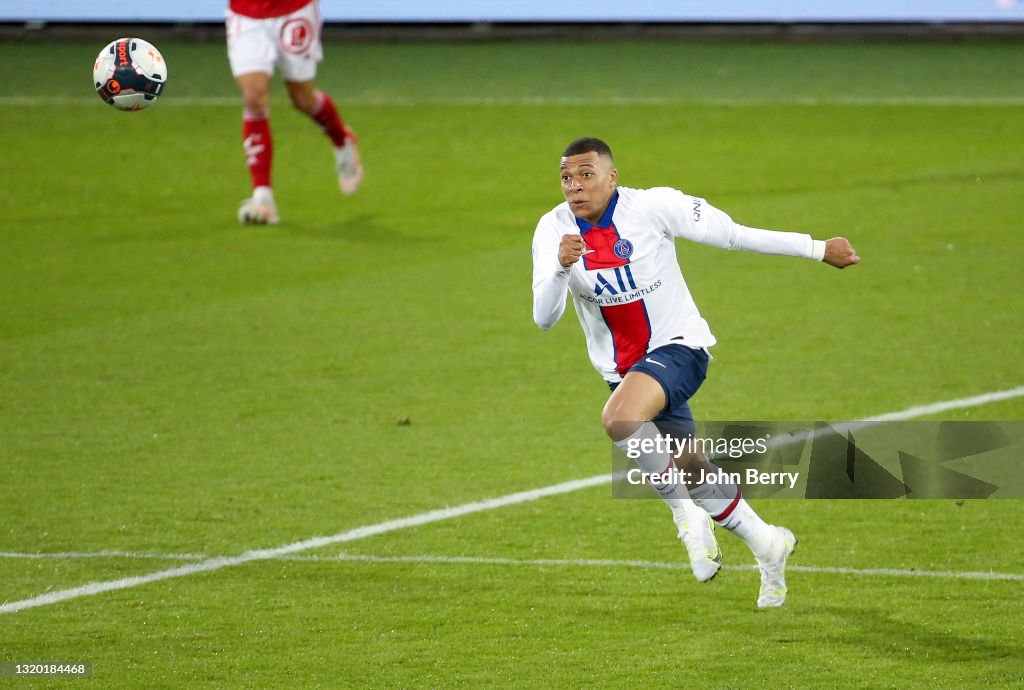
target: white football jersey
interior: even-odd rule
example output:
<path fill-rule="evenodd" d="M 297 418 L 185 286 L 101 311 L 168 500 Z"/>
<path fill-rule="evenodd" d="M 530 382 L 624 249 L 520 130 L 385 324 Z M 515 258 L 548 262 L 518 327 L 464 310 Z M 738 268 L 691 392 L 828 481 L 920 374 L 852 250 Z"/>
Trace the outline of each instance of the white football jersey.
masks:
<path fill-rule="evenodd" d="M 659 347 L 673 343 L 695 348 L 708 348 L 717 342 L 690 295 L 677 260 L 674 241 L 678 237 L 722 248 L 823 259 L 825 244 L 804 234 L 754 229 L 737 224 L 725 213 L 703 200 L 670 188 L 635 189 L 618 187 L 605 213 L 596 225 L 575 217 L 564 202 L 540 218 L 533 239 L 534 320 L 544 330 L 551 328 L 563 315 L 568 290 L 583 329 L 593 367 L 609 382 L 618 382 L 643 355 Z M 567 234 L 582 234 L 587 249 L 582 259 L 568 268 L 560 265 L 557 255 L 562 236 Z"/>

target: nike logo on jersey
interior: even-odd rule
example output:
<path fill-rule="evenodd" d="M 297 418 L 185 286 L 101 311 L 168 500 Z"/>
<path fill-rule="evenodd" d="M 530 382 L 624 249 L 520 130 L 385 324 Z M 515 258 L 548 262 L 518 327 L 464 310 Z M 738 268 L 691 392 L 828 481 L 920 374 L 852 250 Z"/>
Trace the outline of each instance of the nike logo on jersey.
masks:
<path fill-rule="evenodd" d="M 645 358 L 645 361 L 662 367 L 667 369 L 668 367 L 662 363 L 657 361 L 650 358 Z"/>

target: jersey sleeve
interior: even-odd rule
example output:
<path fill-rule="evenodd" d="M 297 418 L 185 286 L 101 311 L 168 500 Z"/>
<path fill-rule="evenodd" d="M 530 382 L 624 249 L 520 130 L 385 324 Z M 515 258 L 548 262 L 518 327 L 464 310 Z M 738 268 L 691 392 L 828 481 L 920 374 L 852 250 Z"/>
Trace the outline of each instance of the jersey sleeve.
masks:
<path fill-rule="evenodd" d="M 820 261 L 824 258 L 825 242 L 813 239 L 809 234 L 768 230 L 748 227 L 735 223 L 727 213 L 708 204 L 704 199 L 687 195 L 677 190 L 666 188 L 650 189 L 652 211 L 664 225 L 666 233 L 673 237 L 681 237 L 695 242 L 730 250 L 743 250 L 760 253 L 802 257 Z"/>
<path fill-rule="evenodd" d="M 561 317 L 565 310 L 571 267 L 563 267 L 558 260 L 558 251 L 561 238 L 555 223 L 546 215 L 538 224 L 534 236 L 532 248 L 533 258 L 533 317 L 536 324 L 543 330 L 549 330 Z"/>

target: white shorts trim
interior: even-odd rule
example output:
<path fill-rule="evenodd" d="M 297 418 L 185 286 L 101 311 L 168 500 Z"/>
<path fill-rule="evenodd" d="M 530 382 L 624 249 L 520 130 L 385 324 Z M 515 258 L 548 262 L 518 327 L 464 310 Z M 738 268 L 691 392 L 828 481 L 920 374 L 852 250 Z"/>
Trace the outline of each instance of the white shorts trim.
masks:
<path fill-rule="evenodd" d="M 276 66 L 280 68 L 283 78 L 292 82 L 312 80 L 316 76 L 317 64 L 322 60 L 322 46 L 321 39 L 322 21 L 317 2 L 313 1 L 289 15 L 266 19 L 256 19 L 235 13 L 230 10 L 226 10 L 226 25 L 228 56 L 233 76 L 254 72 L 260 72 L 272 75 Z"/>

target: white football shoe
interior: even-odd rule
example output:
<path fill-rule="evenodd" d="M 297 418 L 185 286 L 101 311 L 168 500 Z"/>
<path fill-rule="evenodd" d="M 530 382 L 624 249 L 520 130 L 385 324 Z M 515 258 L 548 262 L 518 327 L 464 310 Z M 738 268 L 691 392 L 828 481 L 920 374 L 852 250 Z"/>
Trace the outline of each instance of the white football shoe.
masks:
<path fill-rule="evenodd" d="M 771 526 L 775 533 L 769 554 L 763 559 L 758 558 L 757 562 L 759 567 L 761 583 L 757 604 L 759 608 L 778 607 L 783 605 L 786 599 L 787 589 L 785 578 L 785 567 L 787 559 L 795 550 L 797 540 L 791 531 L 785 527 Z"/>
<path fill-rule="evenodd" d="M 273 205 L 256 203 L 253 199 L 248 199 L 241 204 L 238 213 L 238 218 L 241 223 L 249 225 L 269 225 L 278 224 L 280 219 L 275 206 Z"/>
<path fill-rule="evenodd" d="M 272 225 L 279 223 L 279 217 L 270 187 L 259 187 L 253 190 L 253 196 L 242 202 L 238 211 L 238 218 L 241 223 L 246 224 L 261 225 L 268 224 Z"/>
<path fill-rule="evenodd" d="M 701 582 L 707 582 L 714 578 L 721 567 L 722 555 L 719 545 L 715 536 L 715 524 L 711 516 L 701 509 L 695 507 L 676 520 L 680 538 L 687 551 L 694 577 Z"/>
<path fill-rule="evenodd" d="M 344 146 L 335 148 L 334 152 L 340 191 L 347 196 L 354 195 L 358 190 L 362 182 L 364 173 L 358 146 L 358 139 L 352 129 L 346 126 L 344 129 L 347 139 Z"/>

